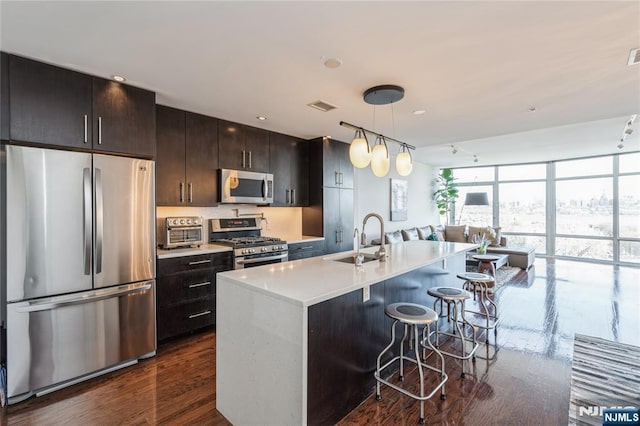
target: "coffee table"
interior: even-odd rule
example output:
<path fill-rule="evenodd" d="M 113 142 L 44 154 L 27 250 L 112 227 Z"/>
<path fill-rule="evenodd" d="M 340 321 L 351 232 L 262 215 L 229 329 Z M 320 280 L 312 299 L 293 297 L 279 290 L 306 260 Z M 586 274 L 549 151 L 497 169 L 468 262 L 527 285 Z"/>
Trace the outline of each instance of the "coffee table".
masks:
<path fill-rule="evenodd" d="M 495 271 L 508 263 L 508 255 L 504 254 L 490 254 L 482 255 L 472 251 L 468 251 L 466 260 L 467 266 L 476 266 L 477 264 L 479 274 L 486 271 L 495 278 Z"/>

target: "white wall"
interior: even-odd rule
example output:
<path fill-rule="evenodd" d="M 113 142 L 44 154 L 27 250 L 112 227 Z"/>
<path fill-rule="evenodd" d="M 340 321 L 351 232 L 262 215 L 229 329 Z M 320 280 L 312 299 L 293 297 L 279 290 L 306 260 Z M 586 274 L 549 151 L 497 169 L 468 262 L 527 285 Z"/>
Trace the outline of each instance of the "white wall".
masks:
<path fill-rule="evenodd" d="M 375 177 L 369 167 L 362 169 L 355 169 L 354 184 L 355 189 L 354 198 L 354 224 L 361 231 L 363 217 L 368 213 L 375 212 L 381 215 L 385 221 L 385 231 L 424 226 L 429 224 L 436 225 L 440 223 L 439 215 L 432 200 L 432 195 L 434 191 L 434 180 L 438 172 L 437 168 L 414 161 L 413 171 L 408 177 L 399 176 L 395 170 L 394 157 L 392 163 L 389 174 L 382 178 Z M 407 220 L 390 222 L 390 178 L 408 180 L 408 215 Z M 367 223 L 366 231 L 368 242 L 373 238 L 379 238 L 379 224 L 374 219 Z"/>

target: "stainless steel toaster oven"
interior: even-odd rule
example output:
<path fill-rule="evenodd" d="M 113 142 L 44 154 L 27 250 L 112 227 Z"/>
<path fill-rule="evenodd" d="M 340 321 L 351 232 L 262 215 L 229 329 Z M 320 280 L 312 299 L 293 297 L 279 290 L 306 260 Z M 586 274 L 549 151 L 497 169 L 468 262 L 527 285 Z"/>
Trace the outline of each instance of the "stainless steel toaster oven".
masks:
<path fill-rule="evenodd" d="M 158 218 L 158 229 L 157 236 L 159 247 L 167 249 L 182 247 L 189 247 L 204 245 L 203 217 L 198 216 L 191 216 L 189 217 L 174 217 Z"/>

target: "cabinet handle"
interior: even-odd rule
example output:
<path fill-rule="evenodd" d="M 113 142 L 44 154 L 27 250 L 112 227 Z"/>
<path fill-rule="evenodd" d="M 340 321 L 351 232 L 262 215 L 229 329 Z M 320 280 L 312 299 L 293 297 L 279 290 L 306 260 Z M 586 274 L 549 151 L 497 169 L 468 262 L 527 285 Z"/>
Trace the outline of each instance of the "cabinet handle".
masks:
<path fill-rule="evenodd" d="M 188 185 L 188 202 L 191 203 L 193 202 L 193 186 L 191 182 L 189 182 Z"/>
<path fill-rule="evenodd" d="M 212 312 L 209 310 L 208 310 L 195 314 L 189 315 L 189 317 L 187 318 L 191 319 L 202 316 L 211 314 Z"/>
<path fill-rule="evenodd" d="M 291 189 L 291 204 L 295 204 L 296 203 L 295 198 L 295 189 Z"/>
<path fill-rule="evenodd" d="M 339 185 L 339 174 L 336 170 L 336 172 L 334 172 L 335 176 L 335 184 L 338 185 Z"/>
<path fill-rule="evenodd" d="M 242 150 L 242 168 L 246 168 L 246 160 L 245 162 L 246 155 L 246 151 L 244 150 Z"/>
<path fill-rule="evenodd" d="M 98 144 L 102 144 L 102 117 L 98 117 Z"/>
<path fill-rule="evenodd" d="M 288 189 L 285 190 L 286 195 L 285 198 L 285 202 L 286 204 L 290 204 L 290 190 Z"/>
<path fill-rule="evenodd" d="M 339 180 L 340 180 L 339 184 L 342 185 L 343 185 L 344 181 L 343 183 L 343 174 L 341 171 L 339 174 Z"/>
<path fill-rule="evenodd" d="M 179 202 L 182 203 L 184 202 L 184 183 L 182 182 L 180 182 L 180 189 Z"/>
<path fill-rule="evenodd" d="M 208 260 L 195 261 L 189 262 L 188 265 L 191 266 L 203 264 L 210 263 L 213 261 L 210 259 L 206 259 Z"/>
<path fill-rule="evenodd" d="M 314 247 L 312 246 L 303 246 L 305 247 L 300 247 L 299 250 L 306 250 L 311 249 Z"/>
<path fill-rule="evenodd" d="M 201 282 L 203 283 L 192 284 L 188 286 L 190 289 L 204 286 L 211 285 L 211 282 Z"/>
<path fill-rule="evenodd" d="M 252 167 L 252 151 L 248 151 L 249 163 L 249 169 L 253 168 Z"/>
<path fill-rule="evenodd" d="M 84 117 L 84 143 L 88 143 L 88 115 L 85 114 Z"/>
<path fill-rule="evenodd" d="M 341 242 L 339 240 L 339 231 L 337 230 L 335 231 L 336 235 L 336 243 L 337 243 Z"/>

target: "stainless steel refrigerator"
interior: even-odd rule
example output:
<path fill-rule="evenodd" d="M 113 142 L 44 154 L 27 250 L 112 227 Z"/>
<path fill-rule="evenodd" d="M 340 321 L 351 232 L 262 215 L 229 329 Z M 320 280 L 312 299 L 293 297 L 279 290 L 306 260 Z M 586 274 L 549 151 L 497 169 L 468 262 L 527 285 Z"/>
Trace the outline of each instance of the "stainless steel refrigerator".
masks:
<path fill-rule="evenodd" d="M 11 404 L 34 394 L 38 395 L 135 362 L 140 358 L 154 355 L 156 350 L 155 323 L 155 167 L 154 161 L 104 155 L 6 145 L 6 206 L 4 212 L 6 223 L 6 265 L 7 395 Z"/>

